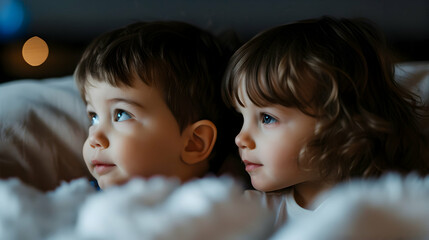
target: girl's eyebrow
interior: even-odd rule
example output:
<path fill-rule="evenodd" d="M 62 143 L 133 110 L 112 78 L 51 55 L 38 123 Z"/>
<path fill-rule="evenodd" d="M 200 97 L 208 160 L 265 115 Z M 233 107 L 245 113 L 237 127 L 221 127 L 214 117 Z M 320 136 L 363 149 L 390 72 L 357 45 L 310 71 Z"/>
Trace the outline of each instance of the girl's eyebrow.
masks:
<path fill-rule="evenodd" d="M 144 109 L 144 106 L 137 102 L 129 99 L 121 98 L 111 98 L 113 99 L 109 99 L 109 101 L 115 103 L 120 102 L 124 102 L 128 104 L 133 105 L 140 108 Z"/>

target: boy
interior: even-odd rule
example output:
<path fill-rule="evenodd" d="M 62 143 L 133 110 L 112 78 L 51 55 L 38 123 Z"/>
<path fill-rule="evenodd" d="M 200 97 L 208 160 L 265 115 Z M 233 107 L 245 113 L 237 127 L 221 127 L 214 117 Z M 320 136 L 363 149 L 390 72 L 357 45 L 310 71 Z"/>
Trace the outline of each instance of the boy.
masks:
<path fill-rule="evenodd" d="M 139 22 L 100 36 L 89 45 L 78 64 L 75 74 L 77 84 L 87 108 L 88 115 L 91 123 L 88 137 L 83 146 L 83 156 L 89 171 L 97 180 L 100 188 L 123 184 L 133 177 L 148 177 L 159 175 L 178 178 L 183 182 L 206 175 L 217 170 L 224 156 L 217 155 L 214 159 L 214 148 L 218 133 L 218 118 L 222 113 L 223 109 L 220 97 L 220 83 L 229 54 L 211 34 L 188 24 L 179 22 Z"/>

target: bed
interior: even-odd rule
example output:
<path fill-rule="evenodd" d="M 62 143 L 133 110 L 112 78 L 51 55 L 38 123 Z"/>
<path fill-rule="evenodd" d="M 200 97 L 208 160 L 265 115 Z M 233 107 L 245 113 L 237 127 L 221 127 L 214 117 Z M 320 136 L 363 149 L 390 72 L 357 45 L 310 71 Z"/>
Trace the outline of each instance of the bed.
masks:
<path fill-rule="evenodd" d="M 81 154 L 81 148 L 86 136 L 88 124 L 84 106 L 74 83 L 73 75 L 39 80 L 31 79 L 0 83 L 0 239 L 295 239 L 429 239 L 429 177 L 424 178 L 413 174 L 404 177 L 390 173 L 377 180 L 357 180 L 337 186 L 328 193 L 332 199 L 316 216 L 287 224 L 278 228 L 273 227 L 274 215 L 257 202 L 243 198 L 243 183 L 228 174 L 196 180 L 181 185 L 174 179 L 158 178 L 148 179 L 134 179 L 124 186 L 111 188 L 98 193 L 88 181 L 91 177 L 86 169 Z M 429 104 L 429 62 L 402 62 L 396 65 L 396 78 L 399 83 L 407 87 L 420 96 L 423 102 Z M 425 122 L 422 131 L 429 135 L 429 124 Z"/>

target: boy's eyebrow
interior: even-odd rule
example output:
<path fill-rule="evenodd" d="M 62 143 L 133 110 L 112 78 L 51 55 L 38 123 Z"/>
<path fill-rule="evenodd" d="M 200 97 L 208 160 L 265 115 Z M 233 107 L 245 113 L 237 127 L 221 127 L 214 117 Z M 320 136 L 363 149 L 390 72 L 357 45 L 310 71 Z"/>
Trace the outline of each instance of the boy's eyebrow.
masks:
<path fill-rule="evenodd" d="M 137 102 L 129 99 L 121 98 L 113 98 L 108 101 L 110 101 L 115 103 L 118 102 L 124 102 L 128 104 L 136 106 L 140 108 L 144 108 L 144 106 Z"/>

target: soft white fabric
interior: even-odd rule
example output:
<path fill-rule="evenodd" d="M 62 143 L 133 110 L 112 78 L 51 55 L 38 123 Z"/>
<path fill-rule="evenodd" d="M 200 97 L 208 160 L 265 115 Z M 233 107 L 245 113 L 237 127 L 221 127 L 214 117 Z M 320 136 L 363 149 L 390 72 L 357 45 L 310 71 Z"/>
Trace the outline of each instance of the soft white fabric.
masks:
<path fill-rule="evenodd" d="M 23 80 L 0 84 L 0 178 L 18 177 L 25 182 L 43 190 L 50 190 L 56 188 L 62 181 L 90 175 L 84 163 L 81 152 L 84 140 L 86 139 L 88 122 L 84 105 L 80 98 L 72 76 L 42 80 Z"/>
<path fill-rule="evenodd" d="M 409 62 L 403 63 L 397 65 L 395 69 L 395 77 L 398 82 L 419 96 L 424 104 L 429 108 L 429 62 Z M 422 131 L 425 135 L 429 136 L 429 119 L 424 119 L 422 122 Z"/>
<path fill-rule="evenodd" d="M 339 185 L 321 197 L 326 200 L 316 213 L 285 225 L 270 240 L 333 240 L 392 239 L 406 239 L 418 240 L 429 239 L 429 177 L 423 178 L 413 175 L 404 177 L 391 173 L 378 180 L 357 180 Z"/>
<path fill-rule="evenodd" d="M 85 179 L 76 180 L 69 183 L 64 183 L 53 192 L 43 193 L 24 185 L 16 179 L 0 181 L 0 239 L 17 240 L 36 240 L 40 239 L 59 240 L 100 240 L 145 239 L 210 240 L 223 239 L 238 240 L 267 239 L 273 232 L 271 214 L 257 202 L 244 198 L 242 194 L 242 189 L 231 178 L 208 178 L 196 180 L 180 185 L 178 181 L 172 179 L 154 178 L 149 180 L 135 179 L 120 187 L 113 187 L 101 192 L 95 192 Z"/>
<path fill-rule="evenodd" d="M 79 179 L 62 185 L 54 191 L 46 193 L 41 192 L 25 185 L 16 179 L 0 180 L 0 239 L 16 240 L 37 239 L 51 240 L 146 239 L 175 239 L 179 240 L 200 239 L 226 239 L 319 240 L 406 239 L 420 240 L 429 239 L 429 177 L 423 178 L 413 175 L 402 177 L 392 173 L 385 176 L 378 180 L 357 180 L 339 185 L 321 196 L 324 201 L 317 210 L 288 222 L 278 230 L 273 229 L 274 215 L 258 200 L 248 198 L 243 195 L 241 187 L 230 178 L 208 178 L 196 180 L 181 185 L 174 179 L 154 178 L 149 180 L 135 179 L 123 186 L 110 188 L 102 192 L 96 192 L 88 183 L 87 179 Z"/>
<path fill-rule="evenodd" d="M 405 86 L 412 91 L 422 98 L 423 102 L 429 105 L 429 62 L 407 62 L 405 63 L 397 64 L 395 70 L 395 79 L 401 84 Z"/>
<path fill-rule="evenodd" d="M 276 229 L 280 227 L 287 222 L 294 221 L 303 217 L 311 215 L 315 211 L 317 211 L 317 207 L 314 211 L 307 209 L 303 208 L 295 201 L 293 189 L 287 189 L 280 192 L 273 192 L 267 193 L 259 191 L 253 190 L 249 190 L 245 191 L 244 195 L 248 198 L 260 202 L 263 207 L 269 210 L 274 213 L 275 219 L 274 226 Z"/>

